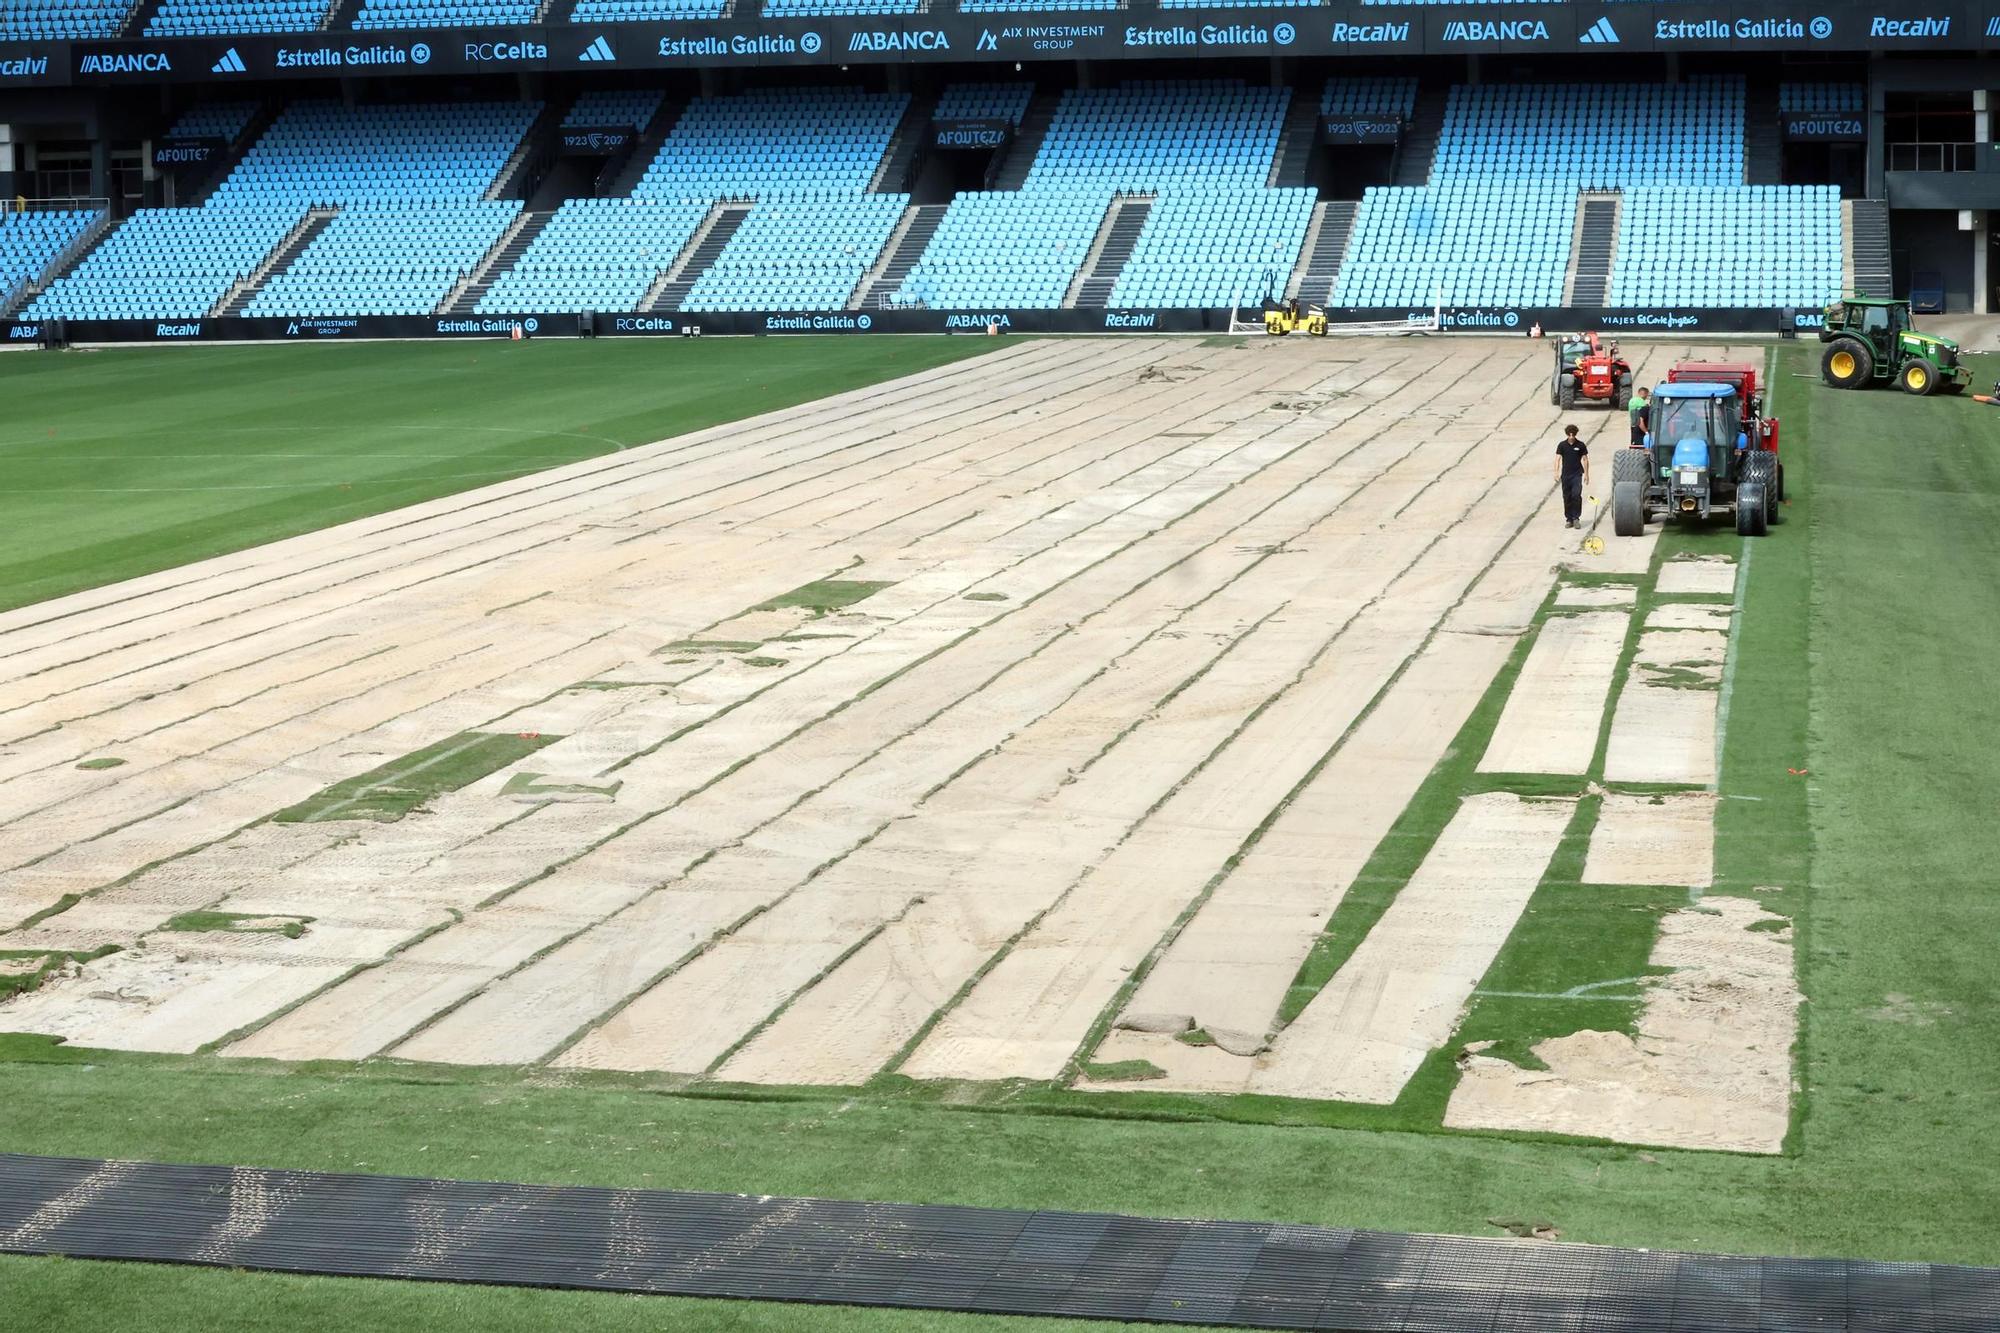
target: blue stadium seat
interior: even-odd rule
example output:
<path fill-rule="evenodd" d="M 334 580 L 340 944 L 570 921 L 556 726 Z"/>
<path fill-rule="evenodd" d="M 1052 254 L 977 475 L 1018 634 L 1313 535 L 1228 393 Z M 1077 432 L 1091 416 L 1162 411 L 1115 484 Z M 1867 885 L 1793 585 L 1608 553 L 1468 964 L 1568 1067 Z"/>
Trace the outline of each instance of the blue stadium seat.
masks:
<path fill-rule="evenodd" d="M 202 208 L 142 209 L 112 231 L 72 274 L 49 287 L 28 309 L 33 317 L 106 318 L 196 318 L 208 312 L 306 219 L 311 206 L 338 208 L 341 212 L 264 288 L 248 313 L 345 315 L 428 312 L 499 236 L 521 204 L 482 199 L 540 110 L 538 102 L 344 106 L 329 101 L 302 101 L 286 108 Z"/>
<path fill-rule="evenodd" d="M 0 40 L 101 38 L 116 36 L 135 6 L 130 0 L 7 0 L 0 4 Z"/>
<path fill-rule="evenodd" d="M 1858 83 L 1784 83 L 1779 86 L 1779 110 L 1786 114 L 1830 114 L 1849 113 L 1858 114 L 1865 109 L 1865 86 Z"/>
<path fill-rule="evenodd" d="M 1723 188 L 1666 186 L 1626 190 L 1613 282 L 1608 304 L 1623 307 L 1697 306 L 1706 307 L 1818 307 L 1840 296 L 1842 276 L 1842 220 L 1837 187 L 1742 186 Z"/>
<path fill-rule="evenodd" d="M 33 280 L 91 225 L 102 210 L 81 209 L 52 211 L 39 210 L 17 211 L 10 209 L 0 213 L 0 302 L 20 284 Z"/>
<path fill-rule="evenodd" d="M 937 120 L 970 119 L 1008 120 L 1018 127 L 1032 100 L 1034 89 L 1029 83 L 955 83 L 943 88 L 933 114 Z"/>
<path fill-rule="evenodd" d="M 152 36 L 181 36 L 211 34 L 286 33 L 316 31 L 324 25 L 334 0 L 165 0 L 147 22 L 145 33 Z"/>
<path fill-rule="evenodd" d="M 233 142 L 248 125 L 258 109 L 258 104 L 251 101 L 202 102 L 184 112 L 168 132 L 168 137 L 214 137 Z"/>
<path fill-rule="evenodd" d="M 720 18 L 726 11 L 728 0 L 580 0 L 570 14 L 571 20 L 579 23 L 661 21 Z"/>
<path fill-rule="evenodd" d="M 923 256 L 891 299 L 896 303 L 958 309 L 1059 308 L 1117 194 L 1151 196 L 1151 209 L 1112 295 L 1113 304 L 1219 306 L 1260 297 L 1274 275 L 1281 286 L 1301 251 L 1316 195 L 1312 190 L 1271 190 L 1266 187 L 1291 94 L 1236 81 L 1131 81 L 1116 89 L 1066 92 L 1021 190 L 963 193 L 952 202 Z"/>
<path fill-rule="evenodd" d="M 637 130 L 648 125 L 663 103 L 664 93 L 656 89 L 602 89 L 586 91 L 578 97 L 561 122 L 561 128 L 629 126 Z"/>

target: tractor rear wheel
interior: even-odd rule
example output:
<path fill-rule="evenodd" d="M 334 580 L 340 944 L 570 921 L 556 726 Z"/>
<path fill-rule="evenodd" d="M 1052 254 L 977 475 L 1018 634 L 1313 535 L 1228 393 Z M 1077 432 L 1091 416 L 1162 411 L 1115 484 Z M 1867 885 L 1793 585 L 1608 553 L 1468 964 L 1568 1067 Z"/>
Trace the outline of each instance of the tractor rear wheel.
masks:
<path fill-rule="evenodd" d="M 1613 456 L 1612 478 L 1614 486 L 1630 482 L 1643 488 L 1651 481 L 1653 461 L 1649 450 L 1626 448 L 1617 451 Z"/>
<path fill-rule="evenodd" d="M 1568 411 L 1574 407 L 1576 393 L 1574 379 L 1570 377 L 1565 377 L 1558 386 L 1557 404 L 1561 410 Z"/>
<path fill-rule="evenodd" d="M 1935 365 L 1924 358 L 1913 358 L 1904 364 L 1898 375 L 1898 381 L 1904 392 L 1917 396 L 1928 396 L 1936 389 L 1939 377 Z"/>
<path fill-rule="evenodd" d="M 1766 493 L 1761 483 L 1745 482 L 1737 487 L 1735 498 L 1735 512 L 1737 533 L 1741 536 L 1763 536 L 1767 532 Z"/>
<path fill-rule="evenodd" d="M 1622 537 L 1638 537 L 1644 535 L 1644 490 L 1640 484 L 1631 482 L 1616 482 L 1613 487 L 1613 530 L 1616 535 Z"/>
<path fill-rule="evenodd" d="M 1842 336 L 1830 343 L 1822 357 L 1822 379 L 1831 387 L 1849 389 L 1865 387 L 1873 378 L 1874 356 L 1867 344 L 1857 339 Z"/>
<path fill-rule="evenodd" d="M 1738 494 L 1739 510 L 1744 502 L 1742 497 L 1753 487 L 1762 497 L 1763 522 L 1766 527 L 1777 521 L 1777 491 L 1779 470 L 1777 455 L 1764 451 L 1753 451 L 1745 457 Z"/>

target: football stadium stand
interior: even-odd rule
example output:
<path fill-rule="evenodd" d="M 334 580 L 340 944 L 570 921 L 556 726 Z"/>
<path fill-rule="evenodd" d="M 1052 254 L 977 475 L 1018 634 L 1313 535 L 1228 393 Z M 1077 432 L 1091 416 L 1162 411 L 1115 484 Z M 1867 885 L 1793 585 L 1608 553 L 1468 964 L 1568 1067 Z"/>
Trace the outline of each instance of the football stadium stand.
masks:
<path fill-rule="evenodd" d="M 710 267 L 696 281 L 680 308 L 692 311 L 779 310 L 822 310 L 843 308 L 851 291 L 882 249 L 908 202 L 908 195 L 884 193 L 825 199 L 795 199 L 760 202 L 750 210 Z"/>
<path fill-rule="evenodd" d="M 443 28 L 524 24 L 533 20 L 541 7 L 537 0 L 364 0 L 363 7 L 353 20 L 353 28 L 366 30 L 383 29 Z"/>
<path fill-rule="evenodd" d="M 934 119 L 1006 119 L 1019 127 L 1033 98 L 1034 86 L 1026 83 L 968 83 L 949 84 L 941 93 L 933 113 Z"/>
<path fill-rule="evenodd" d="M 1333 295 L 1336 305 L 1381 306 L 1447 303 L 1553 305 L 1562 303 L 1580 190 L 1622 193 L 1623 222 L 1614 269 L 1612 304 L 1810 305 L 1838 291 L 1840 257 L 1838 193 L 1819 187 L 1746 186 L 1743 182 L 1744 90 L 1741 79 L 1719 77 L 1671 85 L 1485 85 L 1453 88 L 1428 185 L 1366 190 Z M 1714 255 L 1738 256 L 1715 266 Z"/>
<path fill-rule="evenodd" d="M 331 0 L 164 0 L 145 24 L 146 36 L 182 36 L 212 34 L 285 33 L 314 31 L 324 26 Z"/>
<path fill-rule="evenodd" d="M 1574 225 L 1576 190 L 1570 185 L 1489 181 L 1456 181 L 1413 188 L 1370 188 L 1364 196 L 1331 300 L 1338 306 L 1429 306 L 1439 300 L 1449 304 L 1559 305 Z"/>
<path fill-rule="evenodd" d="M 577 98 L 560 122 L 563 128 L 586 127 L 644 127 L 658 111 L 665 95 L 658 89 L 600 89 L 586 91 Z"/>
<path fill-rule="evenodd" d="M 1431 178 L 1564 183 L 1579 189 L 1645 185 L 1731 185 L 1743 182 L 1744 88 L 1740 78 L 1705 78 L 1674 85 L 1577 84 L 1482 85 L 1453 88 Z"/>
<path fill-rule="evenodd" d="M 74 241 L 86 231 L 98 215 L 95 210 L 28 211 L 0 212 L 0 304 L 4 304 L 17 287 L 38 277 Z"/>
<path fill-rule="evenodd" d="M 1026 81 L 948 83 L 934 102 L 855 88 L 757 88 L 694 99 L 666 118 L 660 89 L 594 89 L 574 97 L 563 126 L 633 126 L 659 148 L 620 172 L 630 195 L 604 198 L 499 198 L 505 182 L 539 178 L 528 154 L 552 152 L 540 102 L 358 105 L 303 99 L 283 108 L 200 208 L 140 209 L 45 291 L 22 289 L 83 227 L 72 214 L 23 215 L 0 250 L 0 291 L 18 290 L 31 317 L 185 319 L 215 312 L 287 316 L 480 312 L 829 310 L 861 302 L 951 310 L 1240 307 L 1283 289 L 1313 240 L 1315 287 L 1337 307 L 1424 307 L 1429 305 L 1812 306 L 1839 290 L 1843 210 L 1835 188 L 1745 184 L 1746 87 L 1739 77 L 1652 84 L 1490 84 L 1421 91 L 1412 77 L 1331 78 L 1305 94 L 1233 80 L 1156 79 L 1042 94 Z M 1437 140 L 1402 178 L 1422 184 L 1370 186 L 1356 205 L 1272 182 L 1309 180 L 1298 145 L 1316 113 L 1418 120 L 1421 109 Z M 1004 119 L 1022 127 L 987 174 L 1005 188 L 909 195 L 901 171 L 922 117 Z M 183 112 L 171 133 L 237 139 L 257 120 L 257 104 L 217 101 Z M 1850 109 L 1859 85 L 1794 82 L 1775 91 L 1778 105 L 1808 111 Z"/>
<path fill-rule="evenodd" d="M 168 132 L 170 137 L 214 137 L 232 142 L 245 130 L 258 110 L 256 102 L 203 102 L 185 111 Z"/>
<path fill-rule="evenodd" d="M 1418 80 L 1410 77 L 1347 78 L 1334 77 L 1328 79 L 1322 92 L 1320 110 L 1322 115 L 1337 116 L 1341 115 L 1395 117 L 1407 121 L 1414 115 L 1418 91 Z"/>
<path fill-rule="evenodd" d="M 1235 81 L 1134 81 L 1115 89 L 1067 91 L 1020 190 L 967 192 L 953 201 L 931 242 L 895 297 L 896 303 L 946 308 L 1056 308 L 1062 305 L 1118 198 L 1144 196 L 1149 207 L 1127 263 L 1130 291 L 1200 290 L 1198 305 L 1229 304 L 1233 294 L 1258 295 L 1253 283 L 1265 269 L 1288 272 L 1302 244 L 1314 197 L 1313 191 L 1268 191 L 1265 186 L 1291 95 L 1288 90 L 1257 88 Z"/>
<path fill-rule="evenodd" d="M 670 270 L 711 210 L 707 202 L 664 202 L 618 198 L 567 200 L 511 269 L 499 277 L 478 303 L 479 311 L 495 313 L 580 310 L 633 311 L 661 274 Z"/>
<path fill-rule="evenodd" d="M 309 316 L 365 311 L 372 314 L 429 314 L 463 274 L 474 266 L 521 210 L 521 201 L 402 201 L 346 204 L 283 272 L 274 274 L 241 311 L 244 315 Z"/>
<path fill-rule="evenodd" d="M 111 3 L 89 0 L 6 0 L 0 7 L 0 40 L 99 38 L 114 36 L 124 24 L 134 6 L 126 0 L 115 0 Z"/>
<path fill-rule="evenodd" d="M 1609 301 L 1612 306 L 1816 306 L 1839 296 L 1842 276 L 1841 211 L 1837 187 L 1746 187 L 1735 188 L 1655 187 L 1626 190 L 1619 254 Z"/>
<path fill-rule="evenodd" d="M 1861 113 L 1865 103 L 1865 86 L 1857 83 L 1786 83 L 1779 86 L 1779 111 L 1788 114 L 1829 113 Z"/>
<path fill-rule="evenodd" d="M 286 309 L 287 314 L 391 313 L 382 304 L 401 274 L 418 287 L 440 254 L 462 255 L 483 226 L 460 206 L 481 199 L 541 108 L 538 103 L 390 104 L 345 108 L 334 102 L 304 101 L 289 106 L 201 208 L 141 210 L 114 230 L 72 274 L 49 287 L 27 310 L 34 317 L 101 318 L 191 318 L 205 314 L 257 274 L 259 266 L 286 240 L 314 232 L 303 252 L 287 257 L 302 273 L 296 292 L 324 292 L 325 309 Z M 357 208 L 353 223 L 336 228 L 323 210 Z M 350 285 L 309 285 L 309 275 L 345 273 Z M 381 248 L 370 261 L 364 242 L 371 237 Z M 324 259 L 314 254 L 331 237 Z M 395 211 L 371 206 L 402 203 Z M 434 235 L 442 249 L 427 248 Z"/>
<path fill-rule="evenodd" d="M 1016 13 L 1023 12 L 1104 10 L 1120 8 L 1120 0 L 962 0 L 961 11 L 967 13 Z"/>
<path fill-rule="evenodd" d="M 139 319 L 185 319 L 203 316 L 221 300 L 238 278 L 249 274 L 300 222 L 299 212 L 210 205 L 199 209 L 145 209 L 123 222 L 69 275 L 52 284 L 23 313 L 32 318 Z"/>
<path fill-rule="evenodd" d="M 626 22 L 720 18 L 726 12 L 728 0 L 581 0 L 569 14 L 573 22 Z"/>
<path fill-rule="evenodd" d="M 541 109 L 534 102 L 468 102 L 439 105 L 381 104 L 346 108 L 335 102 L 313 100 L 290 104 L 214 195 L 210 205 L 329 204 L 391 200 L 480 199 Z"/>
<path fill-rule="evenodd" d="M 924 0 L 766 0 L 762 13 L 772 17 L 873 15 L 901 15 L 921 12 Z"/>
<path fill-rule="evenodd" d="M 908 105 L 908 95 L 830 88 L 767 90 L 696 100 L 682 116 L 632 193 L 637 198 L 699 200 L 808 197 L 833 198 L 857 195 L 866 190 Z"/>

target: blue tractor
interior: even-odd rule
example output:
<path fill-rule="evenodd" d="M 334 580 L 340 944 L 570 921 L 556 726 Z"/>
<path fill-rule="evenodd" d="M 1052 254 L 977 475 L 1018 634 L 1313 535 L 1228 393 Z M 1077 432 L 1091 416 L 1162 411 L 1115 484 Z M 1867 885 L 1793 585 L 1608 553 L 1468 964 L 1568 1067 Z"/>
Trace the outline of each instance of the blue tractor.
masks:
<path fill-rule="evenodd" d="M 1614 458 L 1612 487 L 1614 530 L 1619 536 L 1641 536 L 1648 519 L 1706 520 L 1722 512 L 1732 514 L 1740 535 L 1761 536 L 1777 518 L 1783 485 L 1776 448 L 1776 423 L 1763 421 L 1760 402 L 1739 377 L 1718 375 L 1713 379 L 1673 378 L 1657 387 L 1651 401 L 1652 428 L 1643 447 L 1623 450 Z"/>

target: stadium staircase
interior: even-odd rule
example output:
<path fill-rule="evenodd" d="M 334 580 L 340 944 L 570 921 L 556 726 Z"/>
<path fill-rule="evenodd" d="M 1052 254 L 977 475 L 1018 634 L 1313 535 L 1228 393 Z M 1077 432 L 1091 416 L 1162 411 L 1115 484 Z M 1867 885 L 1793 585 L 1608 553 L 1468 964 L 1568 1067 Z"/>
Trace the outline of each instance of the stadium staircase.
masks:
<path fill-rule="evenodd" d="M 640 128 L 634 147 L 621 166 L 610 170 L 598 180 L 598 198 L 627 197 L 632 194 L 659 153 L 665 141 L 686 110 L 689 102 L 684 98 L 669 96 L 664 98 L 650 121 Z"/>
<path fill-rule="evenodd" d="M 1060 99 L 1060 92 L 1041 90 L 1035 94 L 1023 116 L 1014 139 L 1003 161 L 997 164 L 987 189 L 999 191 L 1017 191 L 1022 187 L 1051 127 Z"/>
<path fill-rule="evenodd" d="M 183 206 L 200 207 L 242 162 L 245 156 L 267 132 L 283 109 L 284 103 L 277 98 L 263 101 L 208 173 L 193 189 Z"/>
<path fill-rule="evenodd" d="M 906 193 L 915 175 L 936 104 L 936 98 L 913 95 L 891 138 L 888 148 L 867 188 L 869 193 Z"/>
<path fill-rule="evenodd" d="M 353 28 L 354 20 L 363 8 L 365 0 L 335 0 L 320 31 L 335 31 L 346 32 Z"/>
<path fill-rule="evenodd" d="M 1318 108 L 1313 100 L 1293 92 L 1266 184 L 1267 188 L 1303 188 L 1307 183 L 1307 176 L 1318 135 Z"/>
<path fill-rule="evenodd" d="M 1886 202 L 1879 200 L 1857 199 L 1845 202 L 1847 247 L 1851 256 L 1847 265 L 1846 293 L 1881 298 L 1894 298 L 1893 285 L 1889 211 Z"/>
<path fill-rule="evenodd" d="M 120 38 L 134 38 L 144 34 L 146 26 L 158 12 L 165 0 L 137 0 L 114 35 Z"/>
<path fill-rule="evenodd" d="M 501 275 L 511 269 L 556 213 L 554 209 L 541 210 L 523 210 L 475 268 L 467 273 L 432 313 L 447 316 L 461 316 L 475 313 L 479 301 Z"/>
<path fill-rule="evenodd" d="M 206 313 L 209 318 L 240 315 L 265 284 L 278 275 L 286 272 L 311 243 L 340 212 L 339 206 L 323 207 L 314 206 L 308 209 L 301 219 L 250 274 L 235 281 Z"/>
<path fill-rule="evenodd" d="M 1568 307 L 1601 307 L 1607 304 L 1619 230 L 1621 195 L 1614 192 L 1586 192 L 1580 193 L 1562 304 Z"/>
<path fill-rule="evenodd" d="M 1121 195 L 1113 200 L 1091 248 L 1063 300 L 1063 308 L 1101 309 L 1108 306 L 1118 279 L 1130 258 L 1157 196 L 1149 195 Z"/>
<path fill-rule="evenodd" d="M 1409 187 L 1423 186 L 1429 182 L 1446 116 L 1448 94 L 1446 90 L 1433 88 L 1420 93 L 1410 124 L 1397 151 L 1394 185 Z"/>
<path fill-rule="evenodd" d="M 1356 201 L 1327 201 L 1316 205 L 1304 248 L 1287 285 L 1286 294 L 1302 301 L 1323 305 L 1328 304 L 1351 238 L 1359 206 Z"/>
<path fill-rule="evenodd" d="M 1776 185 L 1782 182 L 1782 149 L 1779 100 L 1776 84 L 1752 79 L 1745 88 L 1744 185 Z"/>
<path fill-rule="evenodd" d="M 46 289 L 61 278 L 69 276 L 88 256 L 98 243 L 112 232 L 116 225 L 108 209 L 100 211 L 88 227 L 50 261 L 37 276 L 24 283 L 10 299 L 0 299 L 0 318 L 13 318 Z"/>
<path fill-rule="evenodd" d="M 724 202 L 716 205 L 693 235 L 673 266 L 666 270 L 642 298 L 637 309 L 642 312 L 661 313 L 677 311 L 695 285 L 721 254 L 749 214 L 752 205 L 742 202 Z"/>
<path fill-rule="evenodd" d="M 523 197 L 532 191 L 556 157 L 559 129 L 567 109 L 567 102 L 552 100 L 543 102 L 541 110 L 483 195 L 486 200 L 493 201 Z"/>
<path fill-rule="evenodd" d="M 877 262 L 858 283 L 846 306 L 850 310 L 861 310 L 873 308 L 898 289 L 921 257 L 943 219 L 950 204 L 926 204 L 907 207 Z"/>

